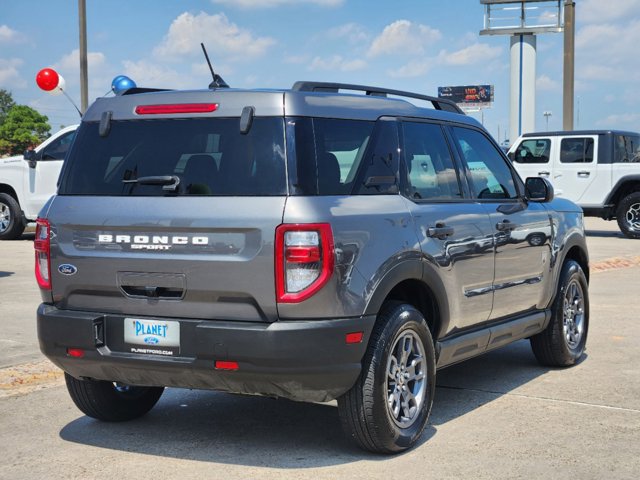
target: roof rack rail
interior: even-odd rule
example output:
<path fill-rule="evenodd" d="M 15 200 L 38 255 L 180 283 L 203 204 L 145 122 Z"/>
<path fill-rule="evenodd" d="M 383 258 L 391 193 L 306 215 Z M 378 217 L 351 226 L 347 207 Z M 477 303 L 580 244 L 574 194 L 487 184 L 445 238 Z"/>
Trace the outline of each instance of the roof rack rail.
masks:
<path fill-rule="evenodd" d="M 387 95 L 393 95 L 423 100 L 430 102 L 435 109 L 445 111 L 462 114 L 465 114 L 458 105 L 450 100 L 409 92 L 384 88 L 350 84 L 326 82 L 302 81 L 298 81 L 292 86 L 292 91 L 318 92 L 337 93 L 341 90 L 361 91 L 370 96 L 374 96 L 387 97 Z"/>

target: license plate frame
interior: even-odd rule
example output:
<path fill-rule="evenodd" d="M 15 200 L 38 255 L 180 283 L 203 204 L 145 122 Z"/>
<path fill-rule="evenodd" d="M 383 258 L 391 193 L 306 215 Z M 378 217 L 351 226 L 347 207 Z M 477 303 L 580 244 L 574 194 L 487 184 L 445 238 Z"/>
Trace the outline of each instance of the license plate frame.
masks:
<path fill-rule="evenodd" d="M 131 353 L 152 354 L 170 356 L 177 355 L 180 350 L 180 322 L 173 320 L 147 319 L 131 317 L 124 318 L 123 333 L 124 342 L 128 345 Z"/>

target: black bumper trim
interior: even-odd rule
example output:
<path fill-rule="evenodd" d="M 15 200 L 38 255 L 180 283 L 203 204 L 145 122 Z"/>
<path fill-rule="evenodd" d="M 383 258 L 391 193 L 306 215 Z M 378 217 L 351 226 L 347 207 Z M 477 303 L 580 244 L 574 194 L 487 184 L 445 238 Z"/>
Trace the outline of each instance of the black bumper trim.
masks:
<path fill-rule="evenodd" d="M 275 396 L 304 401 L 329 401 L 345 393 L 355 382 L 361 370 L 361 364 L 375 320 L 373 315 L 354 318 L 322 320 L 280 321 L 269 323 L 197 320 L 170 318 L 180 322 L 181 334 L 180 353 L 171 357 L 130 353 L 123 341 L 123 316 L 90 312 L 60 310 L 51 305 L 41 304 L 37 316 L 40 349 L 52 362 L 74 377 L 113 381 L 134 385 L 163 386 L 219 390 L 238 393 Z M 228 360 L 238 362 L 240 370 L 234 371 L 215 370 L 215 360 Z M 362 344 L 345 344 L 345 334 L 359 331 L 364 332 Z M 67 348 L 81 348 L 85 350 L 84 358 L 74 358 L 67 355 Z"/>

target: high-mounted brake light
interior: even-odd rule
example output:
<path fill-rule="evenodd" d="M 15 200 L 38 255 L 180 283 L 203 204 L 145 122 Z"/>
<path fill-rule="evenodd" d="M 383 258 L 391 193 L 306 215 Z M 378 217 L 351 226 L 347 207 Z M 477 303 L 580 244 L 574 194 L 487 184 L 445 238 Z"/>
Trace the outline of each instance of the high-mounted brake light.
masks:
<path fill-rule="evenodd" d="M 36 221 L 36 229 L 34 245 L 35 253 L 35 274 L 37 282 L 40 288 L 46 290 L 51 290 L 50 259 L 50 225 L 48 220 L 39 218 Z"/>
<path fill-rule="evenodd" d="M 135 107 L 135 113 L 139 115 L 158 114 L 170 114 L 193 113 L 208 113 L 216 111 L 219 105 L 214 103 L 191 103 L 187 104 L 168 104 L 146 105 L 139 105 Z"/>
<path fill-rule="evenodd" d="M 296 303 L 308 299 L 323 287 L 331 277 L 334 267 L 334 251 L 333 236 L 330 224 L 324 223 L 320 224 L 283 224 L 276 228 L 276 279 L 277 301 L 281 303 Z"/>

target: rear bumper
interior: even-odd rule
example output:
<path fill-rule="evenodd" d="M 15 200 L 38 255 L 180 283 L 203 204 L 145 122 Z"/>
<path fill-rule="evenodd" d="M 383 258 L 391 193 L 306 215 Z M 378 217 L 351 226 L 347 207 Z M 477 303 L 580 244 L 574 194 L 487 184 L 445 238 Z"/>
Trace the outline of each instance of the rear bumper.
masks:
<path fill-rule="evenodd" d="M 131 346 L 124 343 L 124 317 L 116 315 L 60 310 L 50 305 L 40 304 L 37 315 L 38 336 L 41 350 L 52 362 L 74 377 L 113 381 L 134 385 L 208 389 L 239 393 L 275 396 L 304 401 L 329 401 L 345 393 L 355 382 L 361 370 L 361 363 L 376 316 L 328 320 L 282 321 L 266 323 L 172 319 L 180 322 L 180 350 L 173 356 L 131 353 Z M 214 365 L 217 360 L 238 362 L 239 368 L 234 371 L 217 370 Z M 362 343 L 347 344 L 345 340 L 346 333 L 364 332 Z M 82 359 L 67 355 L 67 348 L 78 348 L 86 350 Z"/>

